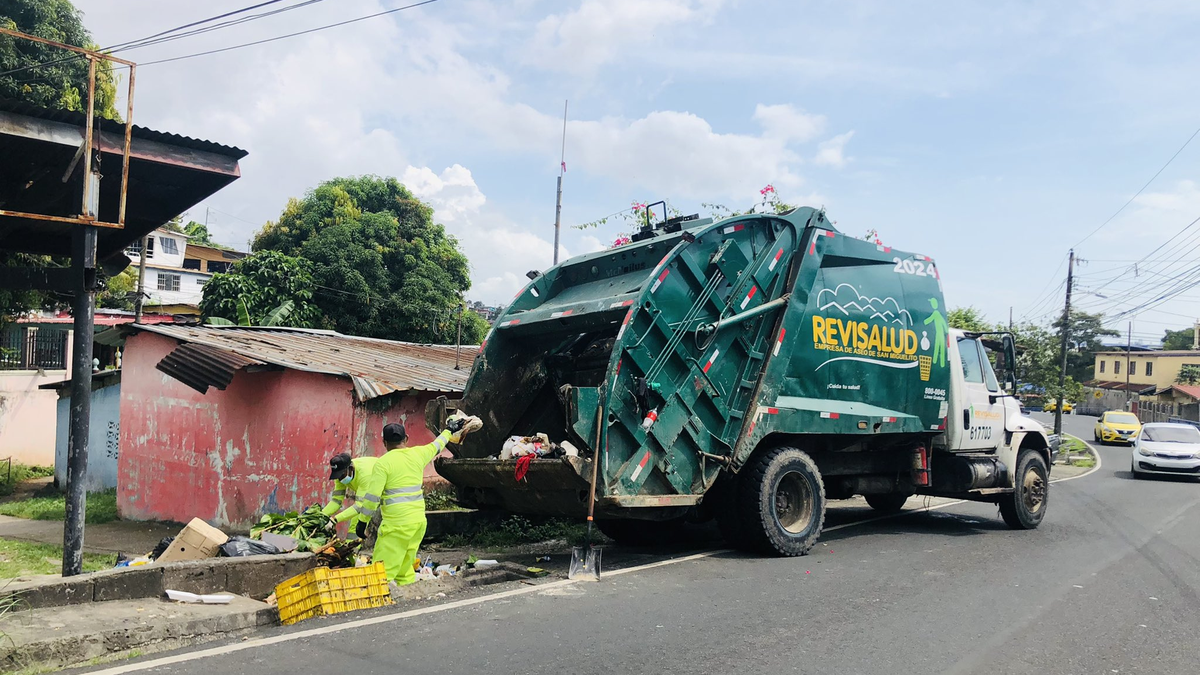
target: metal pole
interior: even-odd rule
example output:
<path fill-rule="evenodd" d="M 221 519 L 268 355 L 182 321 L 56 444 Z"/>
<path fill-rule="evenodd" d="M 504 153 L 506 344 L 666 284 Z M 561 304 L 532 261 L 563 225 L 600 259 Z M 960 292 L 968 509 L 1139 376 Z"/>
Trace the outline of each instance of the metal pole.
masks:
<path fill-rule="evenodd" d="M 89 215 L 94 219 L 98 219 L 98 213 L 89 214 L 88 208 L 90 200 L 91 180 L 92 176 L 91 170 L 95 105 L 95 87 L 96 61 L 94 57 L 88 56 L 89 70 L 89 85 L 87 107 L 85 138 L 86 149 L 84 155 L 83 186 L 80 213 L 85 216 Z"/>
<path fill-rule="evenodd" d="M 1072 248 L 1069 254 L 1069 261 L 1066 288 L 1061 341 L 1061 367 L 1059 377 L 1059 400 L 1056 405 L 1054 427 L 1054 433 L 1061 438 L 1062 430 L 1062 410 L 1065 397 L 1065 382 L 1067 367 L 1068 345 L 1070 329 L 1070 307 L 1073 279 L 1073 271 L 1075 256 Z M 1066 447 L 1064 443 L 1061 447 Z"/>
<path fill-rule="evenodd" d="M 122 178 L 119 207 L 118 222 L 123 228 L 125 224 L 126 208 L 128 188 L 132 129 L 133 125 L 134 90 L 135 86 L 136 67 L 131 65 L 130 69 L 127 99 L 127 116 L 125 123 L 123 153 Z"/>
<path fill-rule="evenodd" d="M 74 328 L 68 452 L 67 457 L 67 490 L 63 542 L 62 575 L 66 577 L 81 574 L 86 502 L 85 482 L 88 458 L 94 327 L 94 296 L 96 280 L 96 253 L 97 229 L 92 226 L 81 226 L 74 233 L 72 265 L 76 278 L 76 286 L 73 300 Z"/>
<path fill-rule="evenodd" d="M 557 180 L 556 213 L 554 239 L 554 245 L 553 262 L 556 266 L 559 261 L 559 250 L 561 219 L 561 207 L 563 174 L 565 171 L 565 139 L 567 124 L 567 106 L 570 101 L 564 101 L 564 119 L 563 126 L 562 143 L 560 155 L 560 173 Z"/>
<path fill-rule="evenodd" d="M 462 318 L 465 305 L 460 304 L 460 310 L 458 314 L 456 345 L 456 360 L 455 369 L 460 370 L 461 334 L 462 336 Z"/>

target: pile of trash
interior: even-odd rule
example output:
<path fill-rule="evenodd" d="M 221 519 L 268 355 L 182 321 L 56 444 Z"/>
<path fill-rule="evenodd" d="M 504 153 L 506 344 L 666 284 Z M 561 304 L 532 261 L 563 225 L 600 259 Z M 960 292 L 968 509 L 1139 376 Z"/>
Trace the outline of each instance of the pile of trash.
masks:
<path fill-rule="evenodd" d="M 580 454 L 577 448 L 567 440 L 560 443 L 552 443 L 546 434 L 539 433 L 533 436 L 511 436 L 505 442 L 498 456 L 500 460 L 517 459 L 527 456 L 539 458 L 553 459 L 565 456 L 572 457 Z"/>
<path fill-rule="evenodd" d="M 498 566 L 500 561 L 488 559 L 482 560 L 471 554 L 463 563 L 458 565 L 444 564 L 437 562 L 430 556 L 418 557 L 414 563 L 414 569 L 417 581 L 427 581 L 457 576 L 470 569 L 481 570 Z"/>

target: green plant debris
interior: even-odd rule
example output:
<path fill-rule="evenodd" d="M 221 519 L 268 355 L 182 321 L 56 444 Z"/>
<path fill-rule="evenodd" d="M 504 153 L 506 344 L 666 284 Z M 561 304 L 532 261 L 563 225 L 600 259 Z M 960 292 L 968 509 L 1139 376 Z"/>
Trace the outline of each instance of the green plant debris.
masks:
<path fill-rule="evenodd" d="M 65 494 L 55 494 L 48 496 L 36 496 L 18 500 L 0 503 L 0 515 L 4 515 L 35 520 L 56 520 L 60 521 L 65 519 Z M 89 493 L 87 497 L 85 523 L 90 524 L 102 524 L 118 520 L 115 489 L 101 492 Z"/>
<path fill-rule="evenodd" d="M 453 487 L 445 487 L 443 488 L 433 488 L 425 495 L 424 500 L 427 511 L 460 510 L 467 510 L 458 504 L 456 492 Z"/>
<path fill-rule="evenodd" d="M 474 548 L 486 550 L 497 550 L 525 544 L 531 544 L 564 539 L 569 545 L 581 545 L 586 538 L 586 523 L 558 518 L 539 519 L 513 515 L 494 525 L 485 525 L 475 532 L 449 535 L 443 543 L 446 548 Z M 597 532 L 594 536 L 597 541 L 602 539 Z"/>
<path fill-rule="evenodd" d="M 331 519 L 323 513 L 321 505 L 312 505 L 301 513 L 291 512 L 283 514 L 266 514 L 250 529 L 250 537 L 260 539 L 263 533 L 268 532 L 295 538 L 298 543 L 297 552 L 314 551 L 324 548 L 335 535 L 334 525 Z"/>
<path fill-rule="evenodd" d="M 62 564 L 62 550 L 60 546 L 49 544 L 33 543 L 0 538 L 0 578 L 6 579 L 26 575 L 43 575 L 60 573 Z M 116 564 L 116 555 L 83 553 L 83 572 L 89 572 L 109 569 Z"/>

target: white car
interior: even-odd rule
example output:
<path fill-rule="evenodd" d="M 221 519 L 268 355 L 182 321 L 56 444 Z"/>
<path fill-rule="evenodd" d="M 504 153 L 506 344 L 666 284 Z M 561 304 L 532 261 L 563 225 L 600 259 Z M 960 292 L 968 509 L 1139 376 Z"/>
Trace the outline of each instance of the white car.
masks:
<path fill-rule="evenodd" d="M 1200 429 L 1192 425 L 1177 423 L 1153 423 L 1143 425 L 1139 434 L 1133 444 L 1131 470 L 1135 478 L 1141 477 L 1146 474 L 1187 475 L 1200 477 Z"/>

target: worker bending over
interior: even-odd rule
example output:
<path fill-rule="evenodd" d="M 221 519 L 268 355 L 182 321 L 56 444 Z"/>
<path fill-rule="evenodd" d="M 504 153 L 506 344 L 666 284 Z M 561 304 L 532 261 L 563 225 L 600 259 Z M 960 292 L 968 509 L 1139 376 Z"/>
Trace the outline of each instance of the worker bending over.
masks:
<path fill-rule="evenodd" d="M 407 434 L 403 426 L 390 423 L 383 428 L 383 440 L 388 452 L 378 459 L 373 473 L 363 492 L 363 505 L 365 509 L 378 508 L 382 516 L 373 559 L 384 563 L 388 578 L 401 586 L 415 582 L 414 564 L 419 546 L 423 539 L 427 525 L 423 495 L 424 468 L 452 441 L 459 442 L 466 419 L 451 417 L 446 424 L 446 429 L 431 443 L 416 447 L 406 447 Z"/>
<path fill-rule="evenodd" d="M 330 480 L 336 481 L 330 502 L 321 511 L 336 523 L 341 523 L 353 519 L 352 528 L 360 539 L 368 540 L 368 524 L 372 519 L 370 513 L 378 513 L 378 503 L 369 503 L 364 500 L 366 487 L 378 460 L 376 457 L 362 457 L 354 459 L 347 453 L 341 453 L 330 459 Z M 342 508 L 345 498 L 353 499 L 354 503 L 352 507 Z"/>

